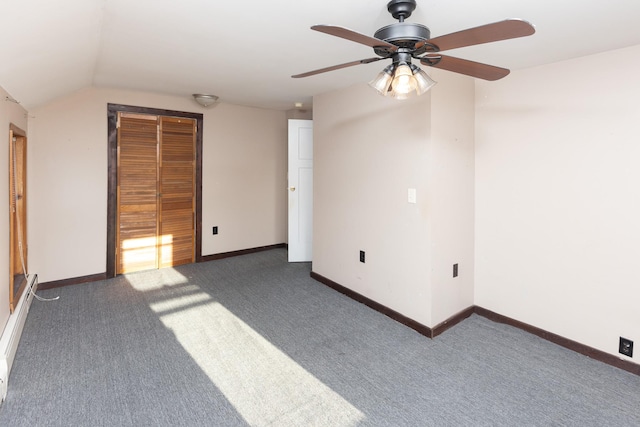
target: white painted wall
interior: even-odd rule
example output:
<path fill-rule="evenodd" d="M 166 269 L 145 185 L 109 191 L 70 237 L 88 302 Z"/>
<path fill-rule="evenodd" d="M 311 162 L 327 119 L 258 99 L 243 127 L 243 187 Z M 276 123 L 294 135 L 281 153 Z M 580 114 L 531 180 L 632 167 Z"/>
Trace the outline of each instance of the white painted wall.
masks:
<path fill-rule="evenodd" d="M 203 231 L 202 254 L 206 255 L 283 243 L 287 240 L 287 122 L 285 112 L 246 107 L 223 103 L 210 110 L 204 110 L 203 185 Z M 212 226 L 219 226 L 219 233 L 216 237 L 212 235 Z"/>
<path fill-rule="evenodd" d="M 638 265 L 640 258 L 640 100 L 640 46 L 625 49 L 515 72 L 506 79 L 493 83 L 478 82 L 476 96 L 476 263 L 475 300 L 478 305 L 617 356 L 620 335 L 640 342 L 640 272 Z"/>
<path fill-rule="evenodd" d="M 464 76 L 440 70 L 428 70 L 438 84 L 431 89 L 431 140 L 428 172 L 429 176 L 428 205 L 432 263 L 432 293 L 431 297 L 432 311 L 432 326 L 437 325 L 459 312 L 473 306 L 474 288 L 474 98 L 474 79 Z M 458 277 L 453 278 L 453 266 L 458 263 Z"/>
<path fill-rule="evenodd" d="M 204 116 L 203 151 L 203 231 L 202 254 L 206 255 L 286 242 L 286 120 L 284 112 L 244 107 L 221 103 L 209 109 L 203 109 L 187 96 L 179 97 L 128 91 L 87 88 L 32 111 L 29 126 L 29 165 L 30 169 L 29 234 L 31 271 L 38 271 L 40 283 L 105 272 L 106 260 L 107 159 L 107 103 L 122 104 L 181 111 L 203 112 Z M 218 225 L 220 234 L 213 236 L 210 229 Z"/>
<path fill-rule="evenodd" d="M 10 226 L 10 221 L 8 204 L 10 199 L 9 184 L 9 126 L 13 124 L 26 132 L 28 123 L 26 112 L 19 104 L 5 100 L 12 97 L 0 86 L 0 199 L 6 208 L 0 209 L 0 247 L 0 267 L 0 336 L 10 316 L 9 303 L 9 290 Z M 30 188 L 31 172 L 28 165 L 27 174 L 27 207 L 31 201 Z M 31 144 L 30 138 L 27 136 L 27 145 Z M 27 227 L 31 226 L 28 222 Z"/>
<path fill-rule="evenodd" d="M 639 287 L 640 195 L 640 141 L 640 87 L 636 83 L 640 70 L 640 45 L 631 48 L 515 72 L 502 81 L 475 83 L 475 133 L 468 133 L 474 116 L 469 110 L 474 101 L 464 77 L 433 73 L 438 83 L 428 95 L 398 104 L 379 97 L 365 85 L 317 96 L 314 101 L 315 148 L 314 271 L 431 327 L 472 303 L 616 355 L 619 335 L 640 341 Z M 29 161 L 29 238 L 31 267 L 46 281 L 104 272 L 106 256 L 106 102 L 200 112 L 190 99 L 123 91 L 86 89 L 33 111 L 28 127 Z M 205 112 L 203 255 L 286 241 L 286 176 L 286 113 L 221 104 Z M 14 103 L 0 102 L 0 126 L 8 130 L 9 121 L 26 130 L 25 110 Z M 8 149 L 0 152 L 0 197 L 8 198 Z M 8 316 L 8 285 L 0 287 L 0 327 Z M 8 214 L 0 211 L 0 240 L 8 241 Z M 417 188 L 418 204 L 407 204 L 407 188 Z M 460 263 L 460 278 L 449 277 L 452 262 Z M 8 264 L 0 265 L 0 276 L 8 283 Z M 206 232 L 218 224 L 221 233 L 216 239 Z M 360 249 L 367 251 L 367 264 L 357 261 Z M 0 257 L 8 258 L 8 247 L 0 247 Z"/>
<path fill-rule="evenodd" d="M 436 81 L 442 77 L 443 83 L 435 86 L 430 93 L 401 102 L 381 97 L 364 84 L 314 97 L 314 248 L 313 271 L 427 326 L 433 326 L 473 304 L 473 81 L 463 77 L 441 76 L 434 72 Z M 464 275 L 456 279 L 452 278 L 452 262 L 459 262 Z M 408 188 L 417 189 L 417 204 L 408 203 Z M 359 250 L 366 251 L 366 263 L 359 263 Z"/>
<path fill-rule="evenodd" d="M 427 187 L 428 144 L 430 129 L 429 95 L 399 103 L 378 95 L 364 83 L 345 90 L 328 93 L 314 97 L 314 215 L 313 271 L 428 326 L 431 320 L 430 303 L 428 214 L 426 201 Z M 408 204 L 407 199 L 407 188 L 417 189 L 417 204 Z M 359 263 L 359 250 L 366 251 L 366 263 Z"/>

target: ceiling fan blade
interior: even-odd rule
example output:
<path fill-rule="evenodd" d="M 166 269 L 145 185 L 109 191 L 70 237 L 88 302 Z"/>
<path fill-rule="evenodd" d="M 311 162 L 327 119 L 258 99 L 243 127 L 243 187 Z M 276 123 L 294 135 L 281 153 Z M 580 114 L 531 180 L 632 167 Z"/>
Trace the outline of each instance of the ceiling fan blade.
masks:
<path fill-rule="evenodd" d="M 490 65 L 444 55 L 428 55 L 421 58 L 421 64 L 450 71 L 486 80 L 493 81 L 500 79 L 508 75 L 511 70 Z"/>
<path fill-rule="evenodd" d="M 366 45 L 370 47 L 383 47 L 390 51 L 395 51 L 399 48 L 392 44 L 376 38 L 365 35 L 343 27 L 324 25 L 314 25 L 310 29 L 317 31 Z"/>
<path fill-rule="evenodd" d="M 529 23 L 523 20 L 515 19 L 507 19 L 507 20 L 472 28 L 430 39 L 426 42 L 438 47 L 439 51 L 449 50 L 457 48 L 498 41 L 527 36 L 531 35 L 535 33 L 535 28 Z"/>
<path fill-rule="evenodd" d="M 307 72 L 291 76 L 293 78 L 299 78 L 306 77 L 326 72 L 348 67 L 357 65 L 362 64 L 366 64 L 378 61 L 387 58 L 381 57 L 375 57 L 373 58 L 363 59 L 341 64 L 328 67 Z"/>

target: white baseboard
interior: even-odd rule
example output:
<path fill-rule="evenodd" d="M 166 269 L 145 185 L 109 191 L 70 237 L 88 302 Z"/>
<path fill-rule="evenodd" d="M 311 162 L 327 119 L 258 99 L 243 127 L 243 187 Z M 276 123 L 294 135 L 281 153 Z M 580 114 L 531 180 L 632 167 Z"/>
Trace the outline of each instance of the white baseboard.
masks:
<path fill-rule="evenodd" d="M 11 314 L 0 339 L 0 401 L 4 401 L 6 397 L 8 386 L 8 380 L 16 353 L 21 335 L 34 294 L 37 290 L 38 283 L 37 274 L 30 274 L 27 285 L 16 307 L 13 314 Z"/>

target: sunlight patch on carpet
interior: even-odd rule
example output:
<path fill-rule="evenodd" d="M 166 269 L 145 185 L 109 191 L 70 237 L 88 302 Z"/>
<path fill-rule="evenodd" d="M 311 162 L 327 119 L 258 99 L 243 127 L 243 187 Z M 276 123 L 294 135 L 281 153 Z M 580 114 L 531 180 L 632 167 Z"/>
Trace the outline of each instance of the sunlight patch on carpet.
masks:
<path fill-rule="evenodd" d="M 310 373 L 208 294 L 195 286 L 188 284 L 188 279 L 171 269 L 164 269 L 162 280 L 150 280 L 148 275 L 136 282 L 134 274 L 127 278 L 137 290 L 143 291 L 167 289 L 166 297 L 149 303 L 150 308 L 157 314 L 165 326 L 173 332 L 177 340 L 247 422 L 251 426 L 284 425 L 296 424 L 307 419 L 310 425 L 356 426 L 366 418 L 364 414 Z"/>
<path fill-rule="evenodd" d="M 189 279 L 173 268 L 162 268 L 164 269 L 149 270 L 133 273 L 129 273 L 124 275 L 129 283 L 134 289 L 141 292 L 145 292 L 185 285 L 201 292 L 200 288 L 194 285 L 189 285 Z"/>

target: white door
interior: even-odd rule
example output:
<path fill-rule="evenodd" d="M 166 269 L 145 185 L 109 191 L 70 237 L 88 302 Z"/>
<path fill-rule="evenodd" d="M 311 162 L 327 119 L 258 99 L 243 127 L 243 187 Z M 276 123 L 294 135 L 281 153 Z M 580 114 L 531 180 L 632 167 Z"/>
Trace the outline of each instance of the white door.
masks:
<path fill-rule="evenodd" d="M 298 120 L 290 119 L 288 126 L 288 246 L 288 262 L 308 262 L 312 260 L 313 192 L 313 120 Z"/>

